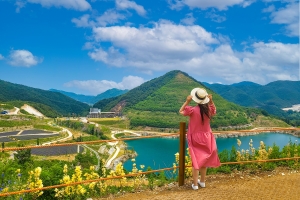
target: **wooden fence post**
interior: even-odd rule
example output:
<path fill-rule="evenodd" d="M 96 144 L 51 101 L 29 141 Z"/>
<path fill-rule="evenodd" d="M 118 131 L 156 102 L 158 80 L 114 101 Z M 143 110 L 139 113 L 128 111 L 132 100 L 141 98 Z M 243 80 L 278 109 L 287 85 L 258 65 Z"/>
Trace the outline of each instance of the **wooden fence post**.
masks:
<path fill-rule="evenodd" d="M 179 177 L 178 182 L 179 180 L 179 186 L 183 186 L 184 185 L 185 175 L 185 152 L 186 146 L 185 148 L 186 140 L 185 142 L 186 136 L 186 123 L 184 122 L 180 122 L 180 129 L 179 152 Z"/>

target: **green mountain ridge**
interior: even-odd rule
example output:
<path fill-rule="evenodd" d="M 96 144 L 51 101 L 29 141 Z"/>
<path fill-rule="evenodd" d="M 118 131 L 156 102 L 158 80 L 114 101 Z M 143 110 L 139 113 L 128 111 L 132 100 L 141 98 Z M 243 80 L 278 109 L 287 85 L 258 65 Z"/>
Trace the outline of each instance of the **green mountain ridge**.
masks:
<path fill-rule="evenodd" d="M 99 101 L 103 99 L 105 99 L 121 95 L 127 92 L 129 90 L 121 90 L 114 88 L 112 89 L 110 89 L 102 93 L 95 96 L 90 95 L 86 95 L 78 94 L 70 92 L 62 91 L 63 90 L 50 89 L 50 91 L 57 92 L 61 93 L 67 96 L 83 103 L 88 103 L 86 104 L 92 105 Z"/>
<path fill-rule="evenodd" d="M 105 111 L 121 112 L 130 119 L 130 125 L 133 127 L 141 126 L 172 128 L 178 127 L 179 121 L 187 121 L 187 118 L 180 115 L 178 111 L 182 104 L 185 100 L 187 95 L 189 95 L 191 90 L 196 87 L 205 87 L 209 93 L 213 94 L 213 98 L 217 108 L 217 113 L 212 122 L 212 127 L 235 126 L 249 124 L 256 116 L 261 115 L 261 111 L 253 108 L 246 108 L 233 103 L 226 100 L 222 97 L 182 71 L 176 70 L 169 72 L 162 76 L 148 81 L 120 96 L 99 101 L 93 106 Z"/>
<path fill-rule="evenodd" d="M 300 81 L 276 81 L 270 83 L 266 85 L 261 85 L 254 83 L 248 82 L 248 84 L 244 84 L 244 82 L 234 84 L 230 85 L 214 84 L 204 83 L 203 84 L 210 88 L 222 96 L 226 99 L 244 106 L 258 106 L 258 107 L 266 105 L 273 105 L 281 109 L 286 107 L 290 107 L 296 104 L 300 104 Z"/>
<path fill-rule="evenodd" d="M 298 126 L 300 125 L 300 113 L 289 111 L 287 112 L 282 110 L 282 108 L 287 108 L 293 105 L 300 104 L 300 81 L 277 81 L 264 85 L 260 85 L 255 83 L 249 82 L 245 82 L 237 83 L 230 85 L 212 84 L 206 83 L 202 83 L 213 90 L 227 100 L 243 106 L 257 107 L 266 111 L 271 114 L 284 119 L 288 122 L 294 121 L 293 125 Z"/>
<path fill-rule="evenodd" d="M 0 80 L 0 102 L 13 102 L 20 105 L 27 103 L 35 108 L 48 117 L 67 116 L 72 114 L 81 115 L 86 115 L 89 110 L 89 106 L 86 104 L 75 100 L 71 98 L 60 93 L 30 87 L 18 84 L 16 84 Z"/>

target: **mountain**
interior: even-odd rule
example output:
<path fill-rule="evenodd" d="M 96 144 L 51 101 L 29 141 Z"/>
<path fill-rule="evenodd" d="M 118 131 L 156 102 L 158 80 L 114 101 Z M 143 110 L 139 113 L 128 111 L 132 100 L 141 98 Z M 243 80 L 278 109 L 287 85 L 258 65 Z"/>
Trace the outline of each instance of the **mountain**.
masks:
<path fill-rule="evenodd" d="M 79 101 L 83 103 L 92 104 L 94 103 L 91 103 L 92 99 L 96 97 L 94 96 L 86 95 L 78 94 L 70 92 L 63 91 L 61 90 L 51 89 L 48 91 L 57 92 L 58 92 L 75 100 Z"/>
<path fill-rule="evenodd" d="M 60 93 L 30 87 L 18 84 L 16 84 L 0 80 L 0 102 L 10 102 L 14 101 L 15 103 L 20 104 L 26 103 L 32 106 L 48 117 L 56 117 L 61 115 L 65 116 L 73 114 L 80 115 L 86 115 L 89 111 L 89 107 L 88 105 L 73 99 Z"/>
<path fill-rule="evenodd" d="M 263 109 L 272 114 L 279 115 L 283 114 L 282 108 L 289 107 L 296 104 L 300 104 L 300 81 L 276 81 L 270 83 L 266 85 L 260 85 L 255 83 L 249 82 L 243 82 L 230 85 L 213 84 L 203 83 L 207 86 L 227 100 L 243 106 L 247 106 L 256 107 Z"/>
<path fill-rule="evenodd" d="M 84 95 L 78 94 L 70 92 L 62 91 L 63 90 L 50 89 L 50 91 L 58 92 L 63 94 L 76 100 L 91 105 L 103 99 L 105 99 L 118 96 L 123 94 L 127 92 L 129 90 L 121 90 L 114 88 L 112 89 L 110 89 L 102 93 L 97 95 L 98 96 Z"/>
<path fill-rule="evenodd" d="M 130 120 L 130 125 L 133 127 L 141 126 L 177 128 L 180 121 L 187 121 L 186 117 L 181 116 L 178 112 L 181 106 L 186 99 L 186 96 L 189 95 L 191 90 L 196 87 L 205 87 L 209 93 L 213 94 L 213 98 L 218 110 L 218 114 L 213 118 L 212 125 L 213 128 L 232 125 L 232 126 L 249 124 L 259 115 L 261 115 L 261 111 L 253 108 L 247 108 L 240 106 L 228 101 L 187 74 L 178 70 L 175 70 L 167 73 L 160 77 L 150 80 L 120 96 L 102 100 L 93 105 L 94 107 L 99 108 L 103 111 L 121 112 L 127 116 Z M 191 105 L 195 105 L 193 101 Z"/>
<path fill-rule="evenodd" d="M 93 103 L 93 104 L 103 99 L 106 99 L 114 97 L 125 94 L 125 93 L 129 91 L 127 90 L 121 90 L 114 88 L 112 89 L 110 89 L 100 94 L 95 97 L 94 96 Z"/>

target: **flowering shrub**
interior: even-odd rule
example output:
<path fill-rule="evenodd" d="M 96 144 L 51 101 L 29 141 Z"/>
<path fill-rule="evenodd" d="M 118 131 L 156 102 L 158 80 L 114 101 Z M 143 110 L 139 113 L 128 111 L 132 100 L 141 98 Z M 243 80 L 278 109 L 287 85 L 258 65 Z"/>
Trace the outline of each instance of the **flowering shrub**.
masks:
<path fill-rule="evenodd" d="M 85 196 L 86 190 L 82 185 L 73 185 L 71 186 L 66 186 L 65 188 L 57 189 L 56 187 L 55 191 L 56 193 L 55 197 L 56 197 L 59 199 L 68 199 L 70 196 L 70 199 L 81 199 Z M 71 179 L 70 176 L 68 174 L 68 169 L 67 165 L 65 165 L 63 170 L 64 174 L 63 179 L 60 180 L 60 183 L 63 184 L 69 184 L 82 181 L 82 173 L 81 168 L 80 166 L 76 166 L 75 169 L 75 171 Z"/>
<path fill-rule="evenodd" d="M 250 140 L 248 149 L 240 149 L 242 142 L 237 138 L 237 142 L 238 150 L 233 146 L 231 151 L 225 150 L 219 153 L 219 157 L 222 163 L 231 162 L 253 161 L 258 160 L 263 160 L 280 158 L 293 157 L 298 157 L 300 149 L 300 144 L 298 144 L 297 139 L 294 144 L 290 141 L 280 152 L 280 147 L 274 144 L 272 147 L 267 147 L 263 141 L 260 142 L 260 146 L 256 150 L 253 146 L 253 141 L 251 138 Z M 243 170 L 244 169 L 248 169 L 255 170 L 259 169 L 266 170 L 273 170 L 277 166 L 287 166 L 295 168 L 299 168 L 300 166 L 297 158 L 293 160 L 274 162 L 259 162 L 246 164 L 242 164 L 222 165 L 217 168 L 208 168 L 208 174 L 219 173 L 217 172 L 227 173 L 231 173 L 233 169 Z M 187 155 L 185 159 L 185 166 L 193 166 L 190 158 L 188 148 L 187 150 Z M 193 169 L 190 167 L 185 167 L 185 177 L 191 177 L 192 175 L 191 170 Z M 179 153 L 175 153 L 175 163 L 173 163 L 173 167 L 177 167 L 179 164 Z M 173 173 L 175 174 L 179 171 L 174 168 Z"/>
<path fill-rule="evenodd" d="M 29 173 L 28 184 L 28 189 L 44 188 L 43 187 L 43 183 L 40 177 L 42 171 L 41 167 L 36 167 L 34 171 L 30 171 Z M 43 191 L 38 191 L 38 190 L 30 193 L 32 199 L 35 199 L 43 194 Z"/>
<path fill-rule="evenodd" d="M 80 199 L 85 199 L 89 197 L 102 197 L 109 194 L 118 193 L 128 191 L 132 191 L 146 187 L 152 189 L 156 186 L 160 186 L 165 184 L 171 180 L 166 177 L 163 171 L 159 173 L 138 174 L 144 170 L 145 166 L 141 164 L 138 169 L 134 158 L 132 161 L 132 171 L 126 172 L 122 163 L 119 163 L 114 170 L 109 170 L 104 167 L 104 160 L 101 161 L 100 169 L 96 169 L 94 165 L 86 169 L 77 165 L 69 166 L 65 163 L 59 164 L 55 161 L 56 166 L 46 167 L 43 172 L 42 167 L 37 167 L 33 170 L 29 170 L 25 167 L 21 169 L 20 165 L 13 161 L 9 160 L 1 160 L 0 165 L 1 174 L 0 181 L 0 193 L 42 188 L 44 186 L 42 178 L 47 178 L 44 173 L 52 175 L 59 175 L 52 179 L 58 180 L 45 186 L 57 184 L 71 184 L 87 180 L 92 180 L 110 177 L 117 177 L 118 179 L 96 181 L 75 185 L 70 185 L 52 190 L 52 193 L 47 190 L 43 191 L 39 190 L 32 192 L 18 195 L 1 197 L 1 199 L 12 200 L 20 200 L 45 199 L 51 194 L 51 199 L 66 199 L 73 200 Z M 237 151 L 234 146 L 231 151 L 226 150 L 219 153 L 221 162 L 261 160 L 290 157 L 298 157 L 300 150 L 300 146 L 296 140 L 295 144 L 291 142 L 280 151 L 280 148 L 274 144 L 272 147 L 267 147 L 262 140 L 259 147 L 256 150 L 253 146 L 253 141 L 250 140 L 248 150 L 240 149 L 241 141 L 237 140 L 238 147 Z M 208 168 L 208 174 L 222 172 L 231 173 L 233 169 L 257 169 L 270 170 L 277 166 L 287 166 L 295 168 L 300 168 L 298 160 L 289 160 L 287 161 L 254 163 L 239 165 L 223 165 L 217 168 Z M 185 166 L 192 166 L 192 164 L 188 149 L 185 158 Z M 185 167 L 185 177 L 192 177 L 192 167 Z M 176 152 L 174 167 L 177 167 L 179 163 L 179 154 Z M 46 161 L 40 162 L 35 162 L 35 164 L 43 165 Z M 54 174 L 48 171 L 51 167 L 55 170 Z M 175 174 L 179 171 L 175 168 L 174 172 Z M 128 177 L 119 177 L 126 175 Z M 31 168 L 31 165 L 26 166 Z"/>
<path fill-rule="evenodd" d="M 185 166 L 192 166 L 192 162 L 190 157 L 189 148 L 185 149 L 187 150 L 187 155 L 185 157 Z M 190 167 L 186 167 L 185 170 L 185 177 L 192 177 L 192 168 Z M 173 163 L 173 166 L 174 168 L 178 166 L 179 164 L 179 153 L 176 153 L 175 156 L 175 163 Z M 174 169 L 173 172 L 175 174 L 176 174 L 178 170 Z"/>

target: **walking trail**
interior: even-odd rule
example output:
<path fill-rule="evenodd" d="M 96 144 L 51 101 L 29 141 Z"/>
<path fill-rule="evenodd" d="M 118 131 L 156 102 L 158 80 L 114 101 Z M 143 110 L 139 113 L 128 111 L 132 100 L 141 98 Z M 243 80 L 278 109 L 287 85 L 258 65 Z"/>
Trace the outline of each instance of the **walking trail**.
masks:
<path fill-rule="evenodd" d="M 192 180 L 188 178 L 184 186 L 179 187 L 178 183 L 170 184 L 165 187 L 158 188 L 152 191 L 150 190 L 141 190 L 135 193 L 128 193 L 98 199 L 99 200 L 109 199 L 124 200 L 199 200 L 259 200 L 267 199 L 278 200 L 300 200 L 300 171 L 282 168 L 278 168 L 274 171 L 260 172 L 255 174 L 248 172 L 234 172 L 231 174 L 208 175 L 206 181 L 206 188 L 199 188 L 199 190 L 192 190 L 191 186 Z"/>

